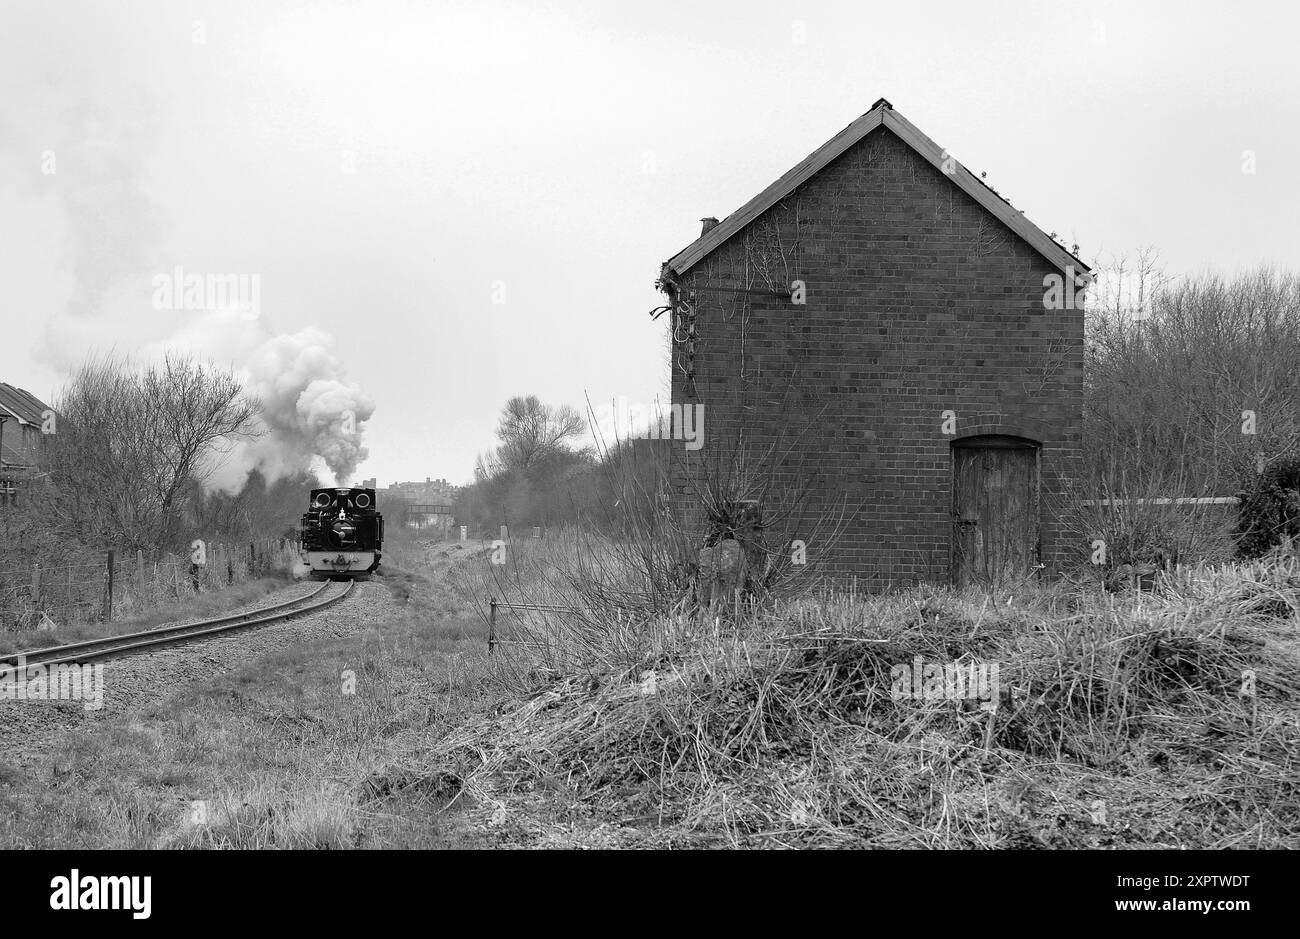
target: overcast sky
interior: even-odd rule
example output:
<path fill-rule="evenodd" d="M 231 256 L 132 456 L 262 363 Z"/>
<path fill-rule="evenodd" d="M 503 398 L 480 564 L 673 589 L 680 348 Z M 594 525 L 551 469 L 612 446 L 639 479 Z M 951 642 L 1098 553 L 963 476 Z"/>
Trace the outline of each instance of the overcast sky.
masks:
<path fill-rule="evenodd" d="M 883 97 L 1046 230 L 1078 245 L 1085 261 L 1153 244 L 1172 275 L 1271 264 L 1300 269 L 1300 63 L 1293 44 L 1300 20 L 1295 3 L 764 2 L 350 3 L 0 0 L 0 379 L 50 398 L 68 368 L 95 350 L 138 352 L 185 340 L 231 362 L 246 354 L 234 331 L 270 336 L 314 327 L 332 336 L 347 378 L 375 403 L 358 478 L 469 480 L 476 453 L 490 446 L 497 413 L 509 395 L 532 393 L 551 403 L 649 402 L 667 386 L 661 326 L 649 321 L 659 264 L 698 236 L 701 216 L 724 217 Z M 179 265 L 189 272 L 259 275 L 258 321 L 199 321 L 200 313 L 156 309 L 150 279 Z"/>

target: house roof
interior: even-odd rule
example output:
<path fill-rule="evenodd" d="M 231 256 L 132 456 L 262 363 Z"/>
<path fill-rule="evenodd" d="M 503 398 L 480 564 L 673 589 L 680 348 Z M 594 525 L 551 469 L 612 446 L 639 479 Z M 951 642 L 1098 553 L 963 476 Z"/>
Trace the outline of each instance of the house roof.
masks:
<path fill-rule="evenodd" d="M 7 424 L 28 424 L 40 427 L 43 421 L 42 413 L 47 407 L 27 391 L 0 381 L 0 419 Z M 22 466 L 25 462 L 25 453 L 11 445 L 11 437 L 6 433 L 0 440 L 0 466 Z"/>
<path fill-rule="evenodd" d="M 42 412 L 48 409 L 47 405 L 25 390 L 0 381 L 0 416 L 16 418 L 21 422 L 39 425 L 43 422 Z"/>
<path fill-rule="evenodd" d="M 668 261 L 664 267 L 677 275 L 684 273 L 878 127 L 886 127 L 939 170 L 1053 264 L 1066 273 L 1071 267 L 1075 275 L 1086 275 L 1090 268 L 1025 217 L 910 122 L 882 98 L 869 110 L 744 205 Z M 943 166 L 948 160 L 952 171 L 945 173 Z"/>

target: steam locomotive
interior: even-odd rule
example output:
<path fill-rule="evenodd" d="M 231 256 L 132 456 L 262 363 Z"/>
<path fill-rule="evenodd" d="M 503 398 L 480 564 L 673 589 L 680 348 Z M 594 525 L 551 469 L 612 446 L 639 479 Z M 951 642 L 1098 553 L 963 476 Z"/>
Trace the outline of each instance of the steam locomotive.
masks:
<path fill-rule="evenodd" d="M 309 511 L 302 516 L 301 537 L 303 561 L 316 579 L 339 577 L 364 577 L 379 568 L 383 535 L 383 517 L 376 509 L 375 490 L 366 488 L 312 489 Z"/>

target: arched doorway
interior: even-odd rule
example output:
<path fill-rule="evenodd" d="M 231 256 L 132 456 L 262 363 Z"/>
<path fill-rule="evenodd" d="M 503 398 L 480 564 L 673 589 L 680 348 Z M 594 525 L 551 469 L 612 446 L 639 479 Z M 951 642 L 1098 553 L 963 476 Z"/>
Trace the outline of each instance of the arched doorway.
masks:
<path fill-rule="evenodd" d="M 953 493 L 953 527 L 951 573 L 956 586 L 994 584 L 1025 579 L 1037 568 L 1039 557 L 1039 443 L 1026 438 L 1003 435 L 980 435 L 952 441 Z"/>

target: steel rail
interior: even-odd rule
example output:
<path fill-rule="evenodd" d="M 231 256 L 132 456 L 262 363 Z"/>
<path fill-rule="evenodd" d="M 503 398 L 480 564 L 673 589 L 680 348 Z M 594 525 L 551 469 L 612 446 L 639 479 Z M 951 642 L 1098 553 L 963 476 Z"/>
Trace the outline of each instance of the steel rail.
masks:
<path fill-rule="evenodd" d="M 316 603 L 305 606 L 298 605 L 317 598 L 331 584 L 327 581 L 311 593 L 254 610 L 183 624 L 89 640 L 41 649 L 29 650 L 0 656 L 0 667 L 18 669 L 21 656 L 24 668 L 84 662 L 182 642 L 194 639 L 289 619 L 329 607 L 348 596 L 354 583 L 349 581 L 345 589 Z"/>

